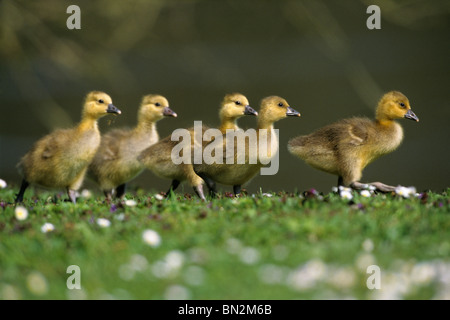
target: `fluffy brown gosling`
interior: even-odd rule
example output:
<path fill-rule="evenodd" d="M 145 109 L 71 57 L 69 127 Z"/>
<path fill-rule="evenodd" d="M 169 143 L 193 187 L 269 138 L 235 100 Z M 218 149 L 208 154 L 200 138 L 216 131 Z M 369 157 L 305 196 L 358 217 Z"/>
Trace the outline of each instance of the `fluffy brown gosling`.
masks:
<path fill-rule="evenodd" d="M 113 105 L 110 96 L 105 93 L 97 91 L 93 91 L 86 96 L 83 109 L 81 122 L 74 128 L 70 129 L 59 129 L 37 141 L 33 146 L 30 151 L 23 156 L 17 166 L 23 178 L 22 184 L 19 192 L 16 198 L 16 203 L 23 201 L 24 193 L 29 184 L 34 184 L 48 188 L 65 189 L 71 201 L 76 204 L 76 192 L 81 186 L 89 164 L 92 160 L 100 144 L 101 138 L 97 123 L 97 120 L 109 113 L 119 114 L 122 112 Z"/>
<path fill-rule="evenodd" d="M 197 174 L 203 178 L 210 188 L 214 188 L 216 183 L 233 186 L 234 195 L 240 194 L 242 185 L 248 182 L 257 175 L 258 171 L 278 152 L 278 138 L 274 130 L 274 123 L 289 116 L 294 116 L 299 117 L 300 113 L 290 107 L 286 100 L 277 96 L 269 96 L 262 100 L 259 114 L 257 122 L 257 141 L 252 146 L 247 139 L 245 146 L 245 163 L 239 164 L 237 160 L 238 154 L 238 146 L 235 145 L 234 153 L 227 156 L 225 152 L 222 163 L 216 163 L 208 164 L 204 163 L 198 164 L 194 164 L 194 169 Z M 250 149 L 258 155 L 257 163 L 251 164 L 249 160 Z M 259 146 L 261 146 L 260 140 L 267 144 L 267 154 L 260 154 Z M 227 145 L 227 139 L 224 135 L 222 148 L 226 151 Z M 227 161 L 228 156 L 234 157 L 233 161 Z"/>
<path fill-rule="evenodd" d="M 138 113 L 138 119 L 137 126 L 132 129 L 116 129 L 109 132 L 102 136 L 101 143 L 99 148 L 90 166 L 88 175 L 97 182 L 107 198 L 110 200 L 115 190 L 115 196 L 119 198 L 123 197 L 126 187 L 126 183 L 138 176 L 144 169 L 143 164 L 136 159 L 141 152 L 158 141 L 159 137 L 156 127 L 156 122 L 166 117 L 177 117 L 177 114 L 170 109 L 168 101 L 166 98 L 160 95 L 151 94 L 143 97 Z"/>
<path fill-rule="evenodd" d="M 182 181 L 187 181 L 193 188 L 196 193 L 202 200 L 206 200 L 203 190 L 203 179 L 194 172 L 192 164 L 188 163 L 174 164 L 171 157 L 172 150 L 179 142 L 171 140 L 171 136 L 168 136 L 157 143 L 144 150 L 138 158 L 143 164 L 147 168 L 160 177 L 172 180 L 171 186 L 166 194 L 168 196 L 177 188 Z M 221 120 L 220 130 L 224 132 L 228 129 L 238 129 L 236 120 L 244 115 L 257 114 L 249 105 L 247 98 L 241 94 L 237 93 L 227 94 L 222 101 L 219 116 Z M 191 153 L 193 152 L 194 140 L 193 128 L 188 128 L 191 135 Z M 202 134 L 209 127 L 202 126 Z"/>
<path fill-rule="evenodd" d="M 377 182 L 366 184 L 360 182 L 363 169 L 370 163 L 379 157 L 395 150 L 403 140 L 403 128 L 394 120 L 404 118 L 419 121 L 418 117 L 412 112 L 408 98 L 398 91 L 392 91 L 385 94 L 379 102 L 376 111 L 376 116 L 374 120 L 356 117 L 339 121 L 319 129 L 311 134 L 291 139 L 288 144 L 288 150 L 311 166 L 315 168 L 338 176 L 338 185 L 359 189 L 364 189 L 373 186 L 378 190 L 384 192 L 394 191 L 396 187 Z"/>

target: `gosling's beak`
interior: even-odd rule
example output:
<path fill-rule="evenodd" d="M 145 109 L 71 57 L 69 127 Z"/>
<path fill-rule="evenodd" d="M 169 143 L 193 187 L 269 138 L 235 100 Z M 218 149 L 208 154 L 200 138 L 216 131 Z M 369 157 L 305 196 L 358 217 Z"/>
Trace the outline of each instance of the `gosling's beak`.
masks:
<path fill-rule="evenodd" d="M 112 104 L 109 104 L 106 111 L 108 113 L 121 114 L 121 111 L 116 107 Z"/>
<path fill-rule="evenodd" d="M 286 116 L 295 116 L 299 117 L 301 116 L 299 112 L 290 107 L 287 108 Z"/>
<path fill-rule="evenodd" d="M 404 116 L 404 118 L 410 119 L 415 121 L 418 122 L 419 122 L 419 119 L 414 113 L 410 108 Z"/>
<path fill-rule="evenodd" d="M 177 117 L 177 115 L 173 110 L 168 107 L 165 107 L 163 111 L 163 115 L 166 116 Z"/>
<path fill-rule="evenodd" d="M 258 116 L 258 112 L 256 111 L 248 105 L 245 106 L 244 115 L 253 115 Z"/>

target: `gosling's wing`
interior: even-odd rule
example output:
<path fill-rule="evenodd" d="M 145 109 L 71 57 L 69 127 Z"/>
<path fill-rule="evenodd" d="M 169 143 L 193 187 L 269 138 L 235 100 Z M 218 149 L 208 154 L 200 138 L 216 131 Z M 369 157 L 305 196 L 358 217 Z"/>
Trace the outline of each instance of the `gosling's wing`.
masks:
<path fill-rule="evenodd" d="M 288 144 L 289 151 L 303 159 L 308 160 L 314 160 L 322 158 L 326 159 L 333 158 L 338 150 L 345 148 L 352 148 L 363 145 L 367 142 L 369 129 L 371 126 L 371 122 L 369 119 L 361 118 L 351 118 L 336 122 L 321 128 L 310 134 L 309 135 L 301 136 L 291 139 Z"/>
<path fill-rule="evenodd" d="M 138 155 L 138 160 L 142 162 L 145 165 L 150 165 L 156 163 L 161 163 L 171 161 L 171 156 L 172 150 L 178 142 L 171 140 L 171 136 L 167 136 L 156 143 L 143 150 L 139 156 Z"/>
<path fill-rule="evenodd" d="M 122 144 L 126 142 L 127 137 L 129 136 L 129 132 L 125 130 L 117 129 L 118 130 L 113 130 L 102 136 L 100 146 L 97 153 L 97 157 L 100 157 L 100 161 L 112 161 L 116 160 L 120 158 L 121 148 Z"/>
<path fill-rule="evenodd" d="M 364 118 L 353 118 L 347 119 L 342 121 L 342 128 L 338 135 L 340 140 L 340 144 L 345 144 L 353 146 L 361 146 L 366 144 L 369 135 L 369 131 L 372 126 L 372 121 L 368 119 Z"/>
<path fill-rule="evenodd" d="M 112 161 L 118 159 L 119 151 L 119 145 L 115 143 L 114 144 L 114 139 L 111 137 L 102 137 L 102 142 L 101 146 L 98 151 L 98 155 L 99 155 L 102 161 Z"/>
<path fill-rule="evenodd" d="M 33 153 L 43 160 L 53 159 L 56 155 L 60 153 L 67 147 L 70 134 L 70 130 L 59 129 L 37 141 L 34 147 Z"/>
<path fill-rule="evenodd" d="M 54 138 L 50 137 L 50 139 L 47 139 L 43 141 L 41 156 L 41 158 L 45 160 L 50 158 L 53 157 L 54 154 L 56 149 L 57 149 L 57 142 Z"/>

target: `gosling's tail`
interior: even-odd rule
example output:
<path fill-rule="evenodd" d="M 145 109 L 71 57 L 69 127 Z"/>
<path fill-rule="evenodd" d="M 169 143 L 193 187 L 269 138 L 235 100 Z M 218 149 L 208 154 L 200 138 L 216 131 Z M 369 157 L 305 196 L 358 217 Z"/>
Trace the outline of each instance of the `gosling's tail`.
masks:
<path fill-rule="evenodd" d="M 306 144 L 306 137 L 304 136 L 299 136 L 289 140 L 288 145 L 288 151 L 292 154 L 301 157 L 301 156 L 303 153 L 304 147 Z"/>

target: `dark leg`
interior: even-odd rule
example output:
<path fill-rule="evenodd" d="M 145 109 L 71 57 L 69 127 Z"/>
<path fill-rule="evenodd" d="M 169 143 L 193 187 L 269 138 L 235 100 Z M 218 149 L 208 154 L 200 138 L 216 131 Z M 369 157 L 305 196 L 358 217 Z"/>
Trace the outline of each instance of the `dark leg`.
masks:
<path fill-rule="evenodd" d="M 67 191 L 69 198 L 72 203 L 76 204 L 76 190 L 72 190 L 68 189 Z"/>
<path fill-rule="evenodd" d="M 217 192 L 216 187 L 216 182 L 206 175 L 202 173 L 198 173 L 200 174 L 196 174 L 199 176 L 204 180 L 207 186 L 209 191 L 209 195 L 213 198 L 215 198 Z"/>
<path fill-rule="evenodd" d="M 241 193 L 241 185 L 234 185 L 233 187 L 233 191 L 235 195 L 236 196 Z"/>
<path fill-rule="evenodd" d="M 175 191 L 179 185 L 181 181 L 173 179 L 175 180 L 172 180 L 172 181 L 171 185 L 169 189 L 166 193 L 166 197 L 170 197 L 171 193 L 171 191 Z"/>
<path fill-rule="evenodd" d="M 126 183 L 119 185 L 116 189 L 116 198 L 122 198 L 124 196 L 126 188 Z"/>
<path fill-rule="evenodd" d="M 342 176 L 339 176 L 338 179 L 338 189 L 340 186 L 344 186 L 343 181 L 343 180 Z"/>
<path fill-rule="evenodd" d="M 29 185 L 29 184 L 24 178 L 22 181 L 21 187 L 19 192 L 16 196 L 15 204 L 16 203 L 21 203 L 23 202 L 23 198 L 25 190 L 26 190 Z"/>

